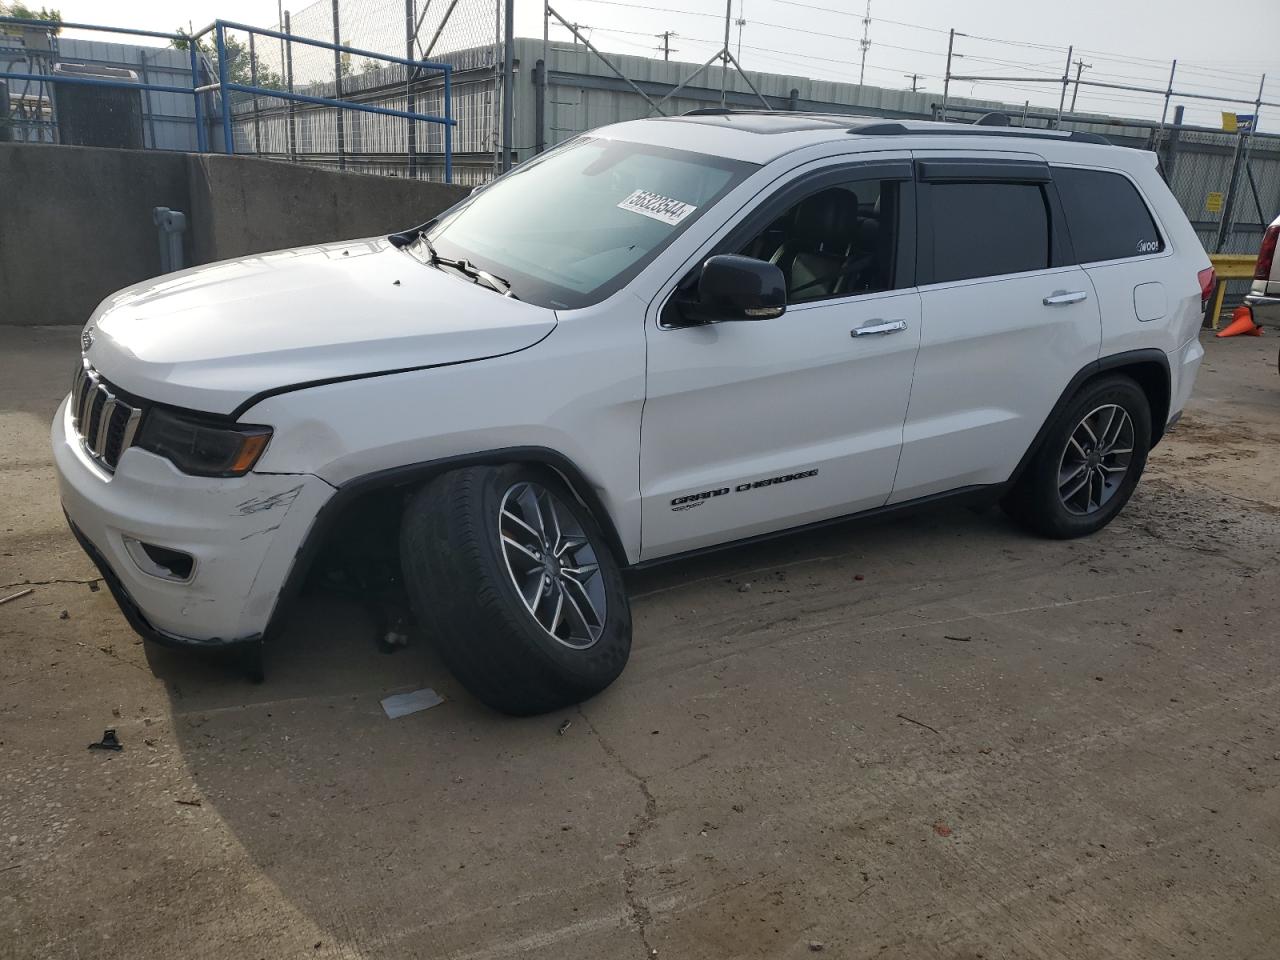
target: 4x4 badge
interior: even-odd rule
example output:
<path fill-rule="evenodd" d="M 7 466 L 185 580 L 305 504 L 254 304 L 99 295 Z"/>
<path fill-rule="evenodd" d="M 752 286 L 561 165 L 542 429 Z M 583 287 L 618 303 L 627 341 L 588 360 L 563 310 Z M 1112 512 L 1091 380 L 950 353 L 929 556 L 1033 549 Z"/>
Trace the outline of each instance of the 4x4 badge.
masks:
<path fill-rule="evenodd" d="M 82 332 L 80 340 L 82 348 L 82 352 L 87 352 L 94 342 L 93 331 L 93 326 L 89 326 Z"/>

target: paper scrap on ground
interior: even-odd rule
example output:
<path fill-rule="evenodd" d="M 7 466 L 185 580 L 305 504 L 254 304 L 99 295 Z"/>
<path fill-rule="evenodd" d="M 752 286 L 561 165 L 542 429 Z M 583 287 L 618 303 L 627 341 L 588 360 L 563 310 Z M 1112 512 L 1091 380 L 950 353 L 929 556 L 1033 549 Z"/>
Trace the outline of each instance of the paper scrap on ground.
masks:
<path fill-rule="evenodd" d="M 443 698 L 431 688 L 425 688 L 409 693 L 393 695 L 383 699 L 381 703 L 387 716 L 393 719 L 434 707 L 444 702 Z"/>

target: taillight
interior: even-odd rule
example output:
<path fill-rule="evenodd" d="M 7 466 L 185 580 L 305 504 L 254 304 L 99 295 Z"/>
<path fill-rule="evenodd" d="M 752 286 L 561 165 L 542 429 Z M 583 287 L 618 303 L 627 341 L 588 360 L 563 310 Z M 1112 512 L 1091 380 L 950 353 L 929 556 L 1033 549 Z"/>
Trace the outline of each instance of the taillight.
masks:
<path fill-rule="evenodd" d="M 1210 299 L 1213 295 L 1217 283 L 1216 270 L 1212 267 L 1208 267 L 1198 272 L 1197 276 L 1201 291 L 1202 305 L 1202 311 L 1208 304 Z"/>
<path fill-rule="evenodd" d="M 1272 272 L 1272 267 L 1277 247 L 1277 240 L 1280 235 L 1280 224 L 1274 224 L 1268 227 L 1264 235 L 1255 268 L 1254 280 L 1268 280 Z"/>

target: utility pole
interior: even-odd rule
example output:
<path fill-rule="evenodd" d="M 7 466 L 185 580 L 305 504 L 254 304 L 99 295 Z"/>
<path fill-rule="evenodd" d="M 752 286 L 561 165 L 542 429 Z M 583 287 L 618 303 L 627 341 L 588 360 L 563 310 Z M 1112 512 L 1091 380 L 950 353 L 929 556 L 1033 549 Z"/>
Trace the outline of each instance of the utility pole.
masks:
<path fill-rule="evenodd" d="M 744 0 L 739 0 L 739 15 L 735 22 L 738 29 L 738 41 L 737 58 L 740 64 L 742 41 L 743 30 L 746 24 L 743 14 L 743 6 Z"/>
<path fill-rule="evenodd" d="M 947 118 L 947 111 L 949 96 L 949 89 L 951 77 L 951 70 L 954 42 L 956 31 L 952 27 L 949 31 L 949 36 L 947 50 L 943 97 L 940 120 L 945 121 Z"/>
<path fill-rule="evenodd" d="M 660 49 L 662 49 L 664 61 L 669 61 L 670 53 L 673 52 L 669 45 L 670 37 L 678 37 L 679 35 L 673 31 L 668 30 L 656 35 L 662 42 Z M 675 52 L 679 52 L 677 49 Z"/>
<path fill-rule="evenodd" d="M 912 74 L 904 74 L 903 76 L 911 80 L 911 92 L 915 93 L 918 92 L 918 81 L 920 76 L 917 72 Z"/>
<path fill-rule="evenodd" d="M 861 64 L 859 78 L 859 86 L 862 86 L 864 82 L 867 52 L 871 44 L 869 37 L 869 32 L 871 21 L 870 12 L 871 4 L 871 0 L 867 0 L 863 22 L 863 35 L 860 41 L 861 55 Z"/>
<path fill-rule="evenodd" d="M 1082 71 L 1091 67 L 1094 65 L 1085 63 L 1081 58 L 1077 58 L 1076 63 L 1077 70 L 1076 73 L 1075 84 L 1070 105 L 1069 112 L 1074 113 L 1078 94 Z"/>

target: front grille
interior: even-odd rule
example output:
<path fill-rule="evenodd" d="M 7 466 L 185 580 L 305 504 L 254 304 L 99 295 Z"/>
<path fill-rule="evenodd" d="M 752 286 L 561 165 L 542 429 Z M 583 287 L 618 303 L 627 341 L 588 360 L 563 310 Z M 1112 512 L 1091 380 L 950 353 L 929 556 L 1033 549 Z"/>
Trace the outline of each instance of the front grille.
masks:
<path fill-rule="evenodd" d="M 134 441 L 142 412 L 141 407 L 124 399 L 116 390 L 95 371 L 86 358 L 76 373 L 73 382 L 71 409 L 74 427 L 87 452 L 101 465 L 113 472 L 120 456 Z"/>

